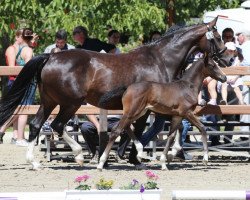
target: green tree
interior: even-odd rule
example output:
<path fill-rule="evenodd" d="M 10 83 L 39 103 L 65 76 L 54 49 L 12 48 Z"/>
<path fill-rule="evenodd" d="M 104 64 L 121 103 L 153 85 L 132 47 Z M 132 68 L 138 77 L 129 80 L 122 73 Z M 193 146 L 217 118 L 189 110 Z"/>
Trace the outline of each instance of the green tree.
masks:
<path fill-rule="evenodd" d="M 82 25 L 88 28 L 91 37 L 96 37 L 105 40 L 107 34 L 106 25 L 110 25 L 114 28 L 129 35 L 131 43 L 139 40 L 144 34 L 148 35 L 151 30 L 159 30 L 164 31 L 166 28 L 166 14 L 167 0 L 81 0 L 19 0 L 14 2 L 11 0 L 0 0 L 0 38 L 14 38 L 15 29 L 26 27 L 31 27 L 40 36 L 39 43 L 39 47 L 35 49 L 36 53 L 41 53 L 46 46 L 54 42 L 54 36 L 56 31 L 62 28 L 67 30 L 70 35 L 74 27 L 78 25 Z M 202 17 L 204 10 L 214 10 L 219 4 L 221 8 L 237 7 L 240 0 L 174 0 L 174 6 L 176 13 L 175 22 L 189 22 L 191 17 Z M 69 36 L 69 42 L 73 43 L 72 38 Z M 0 46 L 3 48 L 3 41 Z"/>
<path fill-rule="evenodd" d="M 66 29 L 70 34 L 74 27 L 78 25 L 86 26 L 89 30 L 90 36 L 99 38 L 103 40 L 105 39 L 107 34 L 106 25 L 108 24 L 122 32 L 125 32 L 131 36 L 132 41 L 137 40 L 141 34 L 147 34 L 154 29 L 165 30 L 164 16 L 165 12 L 163 8 L 159 8 L 156 4 L 143 0 L 121 0 L 117 1 L 109 0 L 93 0 L 89 1 L 85 0 L 55 0 L 51 1 L 47 0 L 20 0 L 13 4 L 10 0 L 2 0 L 0 5 L 1 21 L 1 30 L 6 33 L 12 38 L 14 37 L 14 29 L 25 27 L 25 26 L 30 27 L 40 36 L 38 52 L 42 52 L 46 45 L 54 42 L 54 38 L 55 32 L 61 28 Z M 71 38 L 70 40 L 71 44 L 73 42 Z M 9 13 L 13 13 L 10 17 Z"/>

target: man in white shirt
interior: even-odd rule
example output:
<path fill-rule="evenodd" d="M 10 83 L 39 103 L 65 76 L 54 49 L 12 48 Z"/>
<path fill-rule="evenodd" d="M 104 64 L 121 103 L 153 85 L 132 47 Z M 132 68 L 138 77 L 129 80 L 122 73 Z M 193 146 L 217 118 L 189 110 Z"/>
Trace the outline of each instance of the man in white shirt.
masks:
<path fill-rule="evenodd" d="M 240 44 L 239 48 L 241 48 L 242 52 L 243 59 L 241 63 L 239 64 L 242 66 L 250 66 L 250 28 L 246 29 L 246 28 L 239 31 L 236 34 L 238 43 Z M 248 115 L 242 115 L 240 121 L 245 122 L 250 122 L 250 116 Z M 243 101 L 247 104 L 249 104 L 249 93 L 246 93 L 248 94 L 244 96 L 244 100 Z M 245 81 L 249 81 L 250 77 L 250 76 L 242 76 L 243 82 Z M 249 131 L 249 127 L 247 126 L 243 126 L 242 128 L 241 126 L 241 131 Z M 250 91 L 248 90 L 250 89 L 246 86 L 243 86 L 243 93 Z M 241 140 L 248 140 L 248 137 L 240 137 Z"/>
<path fill-rule="evenodd" d="M 62 29 L 62 30 L 57 31 L 55 37 L 55 44 L 50 45 L 45 49 L 44 53 L 51 53 L 53 49 L 58 48 L 61 50 L 64 50 L 75 49 L 75 47 L 73 45 L 67 44 L 67 33 L 66 31 Z"/>

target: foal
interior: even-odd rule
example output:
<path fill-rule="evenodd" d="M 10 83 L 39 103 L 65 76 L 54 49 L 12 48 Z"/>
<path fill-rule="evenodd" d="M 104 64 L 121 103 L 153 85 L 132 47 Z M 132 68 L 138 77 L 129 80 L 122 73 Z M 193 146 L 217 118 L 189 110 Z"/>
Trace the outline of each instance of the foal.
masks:
<path fill-rule="evenodd" d="M 100 162 L 97 168 L 101 170 L 107 158 L 113 144 L 116 138 L 124 129 L 129 130 L 130 125 L 137 119 L 145 113 L 148 109 L 154 112 L 163 114 L 172 115 L 172 121 L 166 146 L 161 157 L 162 169 L 166 169 L 166 156 L 171 144 L 175 137 L 175 133 L 179 126 L 183 118 L 185 118 L 198 128 L 202 135 L 202 139 L 204 148 L 204 155 L 203 160 L 206 165 L 208 161 L 208 152 L 206 131 L 204 126 L 194 114 L 193 112 L 198 103 L 198 94 L 201 88 L 203 80 L 208 76 L 213 78 L 222 82 L 226 82 L 226 76 L 212 59 L 207 57 L 200 59 L 192 64 L 192 65 L 189 69 L 185 71 L 183 77 L 179 80 L 164 84 L 152 82 L 141 82 L 130 85 L 127 89 L 122 98 L 123 108 L 123 115 L 118 125 L 112 130 L 109 142 L 103 154 L 100 159 Z M 141 144 L 134 136 L 133 132 L 129 131 L 129 133 L 137 148 L 138 152 L 138 158 L 141 158 L 143 149 Z"/>

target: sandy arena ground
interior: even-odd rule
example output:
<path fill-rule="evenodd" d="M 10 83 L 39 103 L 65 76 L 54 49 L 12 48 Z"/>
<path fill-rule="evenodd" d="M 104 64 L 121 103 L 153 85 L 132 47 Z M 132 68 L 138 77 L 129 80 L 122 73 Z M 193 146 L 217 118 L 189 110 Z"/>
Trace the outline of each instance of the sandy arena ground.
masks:
<path fill-rule="evenodd" d="M 26 163 L 25 158 L 26 148 L 17 146 L 10 144 L 11 133 L 4 137 L 4 144 L 0 144 L 0 192 L 26 192 L 30 191 L 34 192 L 62 191 L 66 189 L 74 189 L 75 185 L 74 178 L 79 175 L 87 174 L 91 176 L 89 183 L 93 185 L 102 177 L 114 180 L 114 188 L 118 188 L 123 185 L 132 181 L 134 178 L 142 182 L 146 181 L 145 171 L 135 171 L 131 164 L 121 165 L 111 162 L 110 168 L 101 172 L 97 171 L 94 165 L 90 165 L 86 162 L 82 168 L 73 162 L 64 162 L 60 160 L 54 160 L 51 162 L 47 162 L 44 157 L 44 152 L 39 151 L 39 146 L 36 147 L 35 154 L 43 166 L 43 169 L 39 171 L 32 171 L 30 166 Z M 189 190 L 245 190 L 250 189 L 249 161 L 245 158 L 226 155 L 221 153 L 210 152 L 210 161 L 207 167 L 203 165 L 201 161 L 202 157 L 202 152 L 195 152 L 196 161 L 182 162 L 176 161 L 171 164 L 168 171 L 161 171 L 160 167 L 157 163 L 149 162 L 146 163 L 150 170 L 154 171 L 160 177 L 158 181 L 159 187 L 163 189 L 163 195 L 161 199 L 171 199 L 171 194 L 173 190 L 178 190 L 182 189 Z"/>

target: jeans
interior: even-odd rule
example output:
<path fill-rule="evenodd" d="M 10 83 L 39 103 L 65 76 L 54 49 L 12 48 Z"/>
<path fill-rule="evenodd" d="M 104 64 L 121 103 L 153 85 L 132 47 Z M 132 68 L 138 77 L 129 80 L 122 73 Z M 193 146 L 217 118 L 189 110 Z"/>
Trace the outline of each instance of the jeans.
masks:
<path fill-rule="evenodd" d="M 151 141 L 154 136 L 158 135 L 158 133 L 159 133 L 163 130 L 165 122 L 165 119 L 161 116 L 156 115 L 155 118 L 154 122 L 150 128 L 139 138 L 139 140 L 142 144 L 144 147 Z"/>
<path fill-rule="evenodd" d="M 185 119 L 183 119 L 182 122 L 183 129 L 182 130 L 182 134 L 181 145 L 180 143 L 181 147 L 183 145 L 186 138 L 186 136 L 191 126 L 190 122 Z"/>
<path fill-rule="evenodd" d="M 152 138 L 158 134 L 163 130 L 165 122 L 165 119 L 161 116 L 156 115 L 155 118 L 155 120 L 151 127 L 145 132 L 139 140 L 142 144 L 145 147 L 152 139 Z M 181 145 L 183 144 L 186 138 L 186 136 L 191 125 L 187 120 L 183 119 L 182 122 L 183 127 L 182 134 L 182 138 Z"/>

